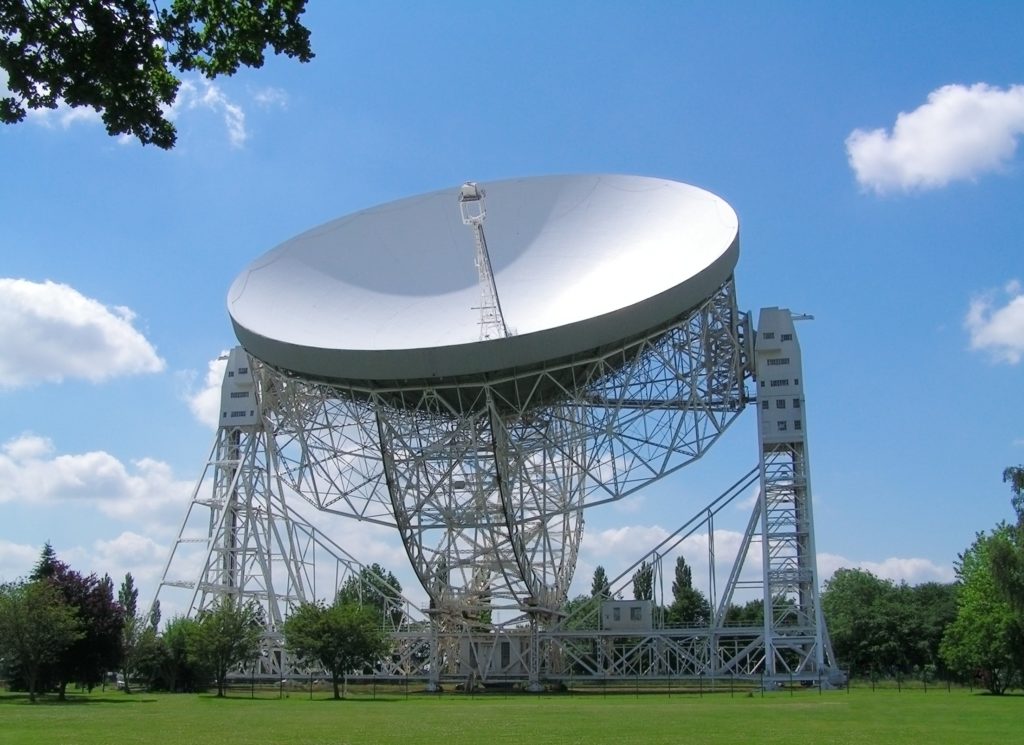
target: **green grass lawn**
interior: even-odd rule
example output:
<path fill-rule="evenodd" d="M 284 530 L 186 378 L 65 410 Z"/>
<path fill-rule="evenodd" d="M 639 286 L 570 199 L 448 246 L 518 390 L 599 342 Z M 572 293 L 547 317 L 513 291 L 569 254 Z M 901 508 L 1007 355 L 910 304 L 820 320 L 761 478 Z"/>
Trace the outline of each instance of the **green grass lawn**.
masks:
<path fill-rule="evenodd" d="M 133 745 L 137 743 L 177 745 L 296 744 L 432 743 L 442 745 L 513 743 L 520 745 L 576 743 L 583 745 L 646 743 L 774 743 L 800 745 L 909 743 L 916 745 L 1019 742 L 1024 731 L 1024 696 L 996 697 L 964 691 L 856 691 L 753 694 L 678 695 L 496 695 L 468 697 L 457 694 L 394 696 L 336 702 L 295 693 L 284 699 L 250 699 L 240 694 L 221 700 L 209 695 L 124 694 L 119 692 L 72 694 L 65 704 L 48 697 L 34 706 L 21 694 L 0 694 L 0 745 Z"/>

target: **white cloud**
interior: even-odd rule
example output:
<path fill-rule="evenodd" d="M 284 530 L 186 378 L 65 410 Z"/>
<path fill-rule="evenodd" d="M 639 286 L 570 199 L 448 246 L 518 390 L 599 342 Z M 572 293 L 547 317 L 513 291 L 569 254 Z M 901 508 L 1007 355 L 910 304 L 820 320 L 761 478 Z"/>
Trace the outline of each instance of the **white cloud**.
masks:
<path fill-rule="evenodd" d="M 48 128 L 53 128 L 57 126 L 65 130 L 78 123 L 101 123 L 101 114 L 93 109 L 85 107 L 72 107 L 60 100 L 56 108 L 28 109 L 27 116 L 29 120 Z"/>
<path fill-rule="evenodd" d="M 176 118 L 181 111 L 188 110 L 205 109 L 220 115 L 228 133 L 229 140 L 232 147 L 241 148 L 249 137 L 245 125 L 245 114 L 242 107 L 230 100 L 220 87 L 211 82 L 201 78 L 183 81 L 179 89 L 177 97 L 167 116 L 171 119 Z"/>
<path fill-rule="evenodd" d="M 218 358 L 208 361 L 208 369 L 200 388 L 194 386 L 195 373 L 191 373 L 188 377 L 184 398 L 194 416 L 198 421 L 212 429 L 217 427 L 219 423 L 221 389 L 227 362 L 228 351 L 224 350 Z"/>
<path fill-rule="evenodd" d="M 35 547 L 0 539 L 0 583 L 11 581 L 24 577 L 29 574 L 37 561 L 42 547 Z"/>
<path fill-rule="evenodd" d="M 824 583 L 840 568 L 855 568 L 867 570 L 878 577 L 898 582 L 905 582 L 912 585 L 927 582 L 950 582 L 954 580 L 954 573 L 952 565 L 940 565 L 928 559 L 917 558 L 890 557 L 879 561 L 863 560 L 855 561 L 839 555 L 819 552 L 818 557 L 819 580 Z"/>
<path fill-rule="evenodd" d="M 17 501 L 28 504 L 81 503 L 94 506 L 107 516 L 123 520 L 140 519 L 157 522 L 161 508 L 172 507 L 186 508 L 191 488 L 191 483 L 175 480 L 169 465 L 146 457 L 126 465 L 107 452 L 98 451 L 76 454 L 57 454 L 51 440 L 31 434 L 25 434 L 5 442 L 0 448 L 0 503 Z"/>
<path fill-rule="evenodd" d="M 1018 281 L 1014 280 L 1007 283 L 1003 290 L 1008 299 L 1000 308 L 996 304 L 997 293 L 992 291 L 985 293 L 971 301 L 964 323 L 970 335 L 970 348 L 974 350 L 987 350 L 995 360 L 1012 364 L 1018 364 L 1024 354 L 1024 291 Z"/>
<path fill-rule="evenodd" d="M 256 91 L 253 95 L 254 101 L 260 106 L 264 108 L 269 108 L 273 107 L 283 109 L 287 109 L 288 99 L 288 94 L 283 90 L 278 88 L 268 87 Z"/>
<path fill-rule="evenodd" d="M 882 128 L 869 131 L 855 129 L 846 139 L 847 157 L 861 185 L 880 194 L 892 191 L 937 188 L 957 180 L 971 180 L 984 173 L 1001 169 L 1012 159 L 1016 151 L 1018 138 L 1024 133 L 1024 85 L 1014 85 L 1004 90 L 981 82 L 969 87 L 961 85 L 946 85 L 930 93 L 927 102 L 913 111 L 899 113 L 891 133 Z"/>
<path fill-rule="evenodd" d="M 96 383 L 115 376 L 163 371 L 165 364 L 151 344 L 133 325 L 135 315 L 129 308 L 106 306 L 94 299 L 86 297 L 70 286 L 49 281 L 38 283 L 22 279 L 0 278 L 0 337 L 5 341 L 0 347 L 0 388 L 18 388 L 42 382 L 60 382 L 67 378 L 82 378 Z"/>

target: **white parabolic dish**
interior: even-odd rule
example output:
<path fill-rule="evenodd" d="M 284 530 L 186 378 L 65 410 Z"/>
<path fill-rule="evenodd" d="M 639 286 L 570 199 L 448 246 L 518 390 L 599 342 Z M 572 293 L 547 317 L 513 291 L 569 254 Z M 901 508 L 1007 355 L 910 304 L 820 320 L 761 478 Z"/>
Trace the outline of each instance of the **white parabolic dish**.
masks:
<path fill-rule="evenodd" d="M 238 339 L 249 352 L 272 366 L 309 378 L 373 386 L 467 380 L 504 376 L 616 346 L 669 323 L 708 298 L 732 273 L 738 257 L 738 219 L 732 208 L 714 193 L 670 180 L 621 175 L 572 175 L 528 178 L 481 183 L 486 192 L 485 231 L 497 292 L 511 337 L 480 341 L 481 299 L 472 230 L 461 222 L 458 186 L 374 207 L 324 224 L 283 243 L 249 265 L 230 286 L 228 308 Z"/>

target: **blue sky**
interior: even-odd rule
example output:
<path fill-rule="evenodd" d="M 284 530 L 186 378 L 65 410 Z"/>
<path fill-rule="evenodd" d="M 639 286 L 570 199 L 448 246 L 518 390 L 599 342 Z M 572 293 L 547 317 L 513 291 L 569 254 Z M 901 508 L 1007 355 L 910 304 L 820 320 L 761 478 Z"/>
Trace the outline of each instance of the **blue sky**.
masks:
<path fill-rule="evenodd" d="M 817 317 L 801 325 L 819 562 L 824 577 L 839 566 L 859 566 L 908 582 L 951 579 L 953 562 L 975 535 L 1011 514 L 1002 468 L 1024 462 L 1024 419 L 1020 397 L 1024 351 L 1024 157 L 1017 151 L 1024 132 L 1024 7 L 1018 3 L 899 3 L 883 11 L 850 3 L 634 3 L 406 4 L 312 2 L 306 18 L 317 57 L 308 66 L 281 59 L 212 84 L 187 77 L 174 110 L 180 141 L 172 153 L 107 136 L 95 117 L 58 109 L 0 129 L 0 579 L 27 573 L 46 539 L 79 570 L 136 575 L 144 595 L 152 593 L 211 444 L 209 373 L 216 356 L 234 344 L 224 300 L 231 281 L 253 258 L 305 229 L 363 207 L 462 182 L 554 173 L 628 172 L 685 181 L 719 194 L 739 213 L 742 245 L 736 281 L 741 308 L 781 305 Z M 623 568 L 755 464 L 756 439 L 751 408 L 704 460 L 627 501 L 589 512 L 575 589 L 588 587 L 594 565 Z M 392 535 L 340 523 L 333 528 L 352 553 L 393 568 L 408 587 L 414 584 Z M 718 524 L 720 554 L 747 518 L 738 508 L 734 525 Z M 700 540 L 694 540 L 687 558 L 700 566 Z"/>

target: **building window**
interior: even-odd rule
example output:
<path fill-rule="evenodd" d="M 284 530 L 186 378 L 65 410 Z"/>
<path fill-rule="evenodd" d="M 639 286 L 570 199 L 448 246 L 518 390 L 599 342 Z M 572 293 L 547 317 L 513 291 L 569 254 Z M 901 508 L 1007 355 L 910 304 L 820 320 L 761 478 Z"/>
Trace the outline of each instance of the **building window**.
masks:
<path fill-rule="evenodd" d="M 787 422 L 785 421 L 781 421 L 777 422 L 777 427 L 778 431 L 782 432 L 787 430 Z"/>
<path fill-rule="evenodd" d="M 762 401 L 762 409 L 766 410 L 769 409 L 770 402 L 766 399 Z"/>
<path fill-rule="evenodd" d="M 794 398 L 792 402 L 792 408 L 797 409 L 801 408 L 801 402 L 799 398 Z"/>
<path fill-rule="evenodd" d="M 795 379 L 794 380 L 794 385 L 799 385 L 799 379 L 797 378 Z"/>
<path fill-rule="evenodd" d="M 775 337 L 775 333 L 773 332 L 763 332 L 762 337 L 767 340 L 768 339 L 774 339 Z"/>
<path fill-rule="evenodd" d="M 234 418 L 242 417 L 246 416 L 246 412 L 244 410 L 242 411 L 232 411 L 231 413 L 231 417 Z"/>
<path fill-rule="evenodd" d="M 236 398 L 234 399 L 243 398 L 249 398 L 249 391 L 236 391 L 230 393 L 230 398 Z"/>
<path fill-rule="evenodd" d="M 770 387 L 781 387 L 789 385 L 789 379 L 775 379 L 770 381 Z"/>
<path fill-rule="evenodd" d="M 794 429 L 800 431 L 802 430 L 802 424 L 801 420 L 795 420 L 794 425 Z"/>
<path fill-rule="evenodd" d="M 642 620 L 642 608 L 638 606 L 631 606 L 630 609 L 630 621 L 638 621 Z"/>
<path fill-rule="evenodd" d="M 621 608 L 617 607 L 613 607 L 613 621 L 621 621 Z"/>
<path fill-rule="evenodd" d="M 770 366 L 789 365 L 790 363 L 790 358 L 786 357 L 781 358 L 774 358 L 766 360 L 766 364 Z"/>
<path fill-rule="evenodd" d="M 244 374 L 248 373 L 248 367 L 239 367 L 238 369 L 238 373 L 240 374 Z"/>
<path fill-rule="evenodd" d="M 779 409 L 785 409 L 786 407 L 786 403 L 784 399 L 777 399 L 776 402 L 776 408 Z"/>
<path fill-rule="evenodd" d="M 228 371 L 227 376 L 228 378 L 234 377 L 234 372 L 232 371 Z"/>
<path fill-rule="evenodd" d="M 788 333 L 786 333 L 781 335 L 780 340 L 783 341 L 790 341 L 793 339 L 793 335 Z"/>

